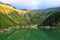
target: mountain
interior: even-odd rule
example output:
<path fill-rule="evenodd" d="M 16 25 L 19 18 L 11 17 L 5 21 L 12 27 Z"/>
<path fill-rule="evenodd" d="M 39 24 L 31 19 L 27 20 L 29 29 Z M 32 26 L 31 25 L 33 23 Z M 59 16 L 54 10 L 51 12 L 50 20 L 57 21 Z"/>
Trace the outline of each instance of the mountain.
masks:
<path fill-rule="evenodd" d="M 57 12 L 59 14 L 60 12 L 59 11 L 60 10 L 59 8 L 60 8 L 59 6 L 58 8 L 50 8 L 50 9 L 46 9 L 46 10 L 19 10 L 14 8 L 13 6 L 8 5 L 0 3 L 0 30 L 2 28 L 3 29 L 3 28 L 11 27 L 11 26 L 16 26 L 16 25 L 19 25 L 19 26 L 27 26 L 27 25 L 31 25 L 32 24 L 33 25 L 37 24 L 37 25 L 41 25 L 42 23 L 47 23 L 47 25 L 49 25 L 48 22 L 46 20 L 50 21 L 52 18 L 54 18 L 54 16 L 51 17 L 51 15 L 57 15 L 56 17 L 60 17 L 57 15 Z M 51 18 L 50 20 L 48 20 L 50 16 Z M 57 24 L 58 25 L 59 23 Z M 50 15 L 50 14 L 52 14 Z M 56 14 L 55 13 L 56 13 Z M 47 18 L 47 19 L 46 18 Z M 59 20 L 59 19 L 58 19 Z M 46 21 L 46 22 L 45 22 Z M 51 22 L 52 23 L 52 22 Z"/>
<path fill-rule="evenodd" d="M 13 6 L 5 5 L 5 4 L 0 4 L 0 11 L 3 12 L 4 14 L 9 14 L 10 12 L 16 11 L 16 12 L 20 12 L 20 15 L 21 13 L 26 13 L 27 11 L 22 11 L 22 10 L 19 10 L 12 7 Z M 4 12 L 5 12 L 5 13 Z"/>
<path fill-rule="evenodd" d="M 48 8 L 44 10 L 60 10 L 60 7 L 56 7 L 52 8 Z"/>
<path fill-rule="evenodd" d="M 30 11 L 34 13 L 32 14 L 34 14 L 32 18 L 31 17 L 32 24 L 36 24 L 35 23 L 39 25 L 39 27 L 42 26 L 60 26 L 60 7 L 55 7 L 57 8 L 51 8 L 44 10 L 32 10 Z"/>
<path fill-rule="evenodd" d="M 11 26 L 20 25 L 24 25 L 28 24 L 27 21 L 27 19 L 23 16 L 29 11 L 24 11 L 16 9 L 11 6 L 3 4 L 0 4 L 0 30 L 2 28 L 6 28 Z"/>

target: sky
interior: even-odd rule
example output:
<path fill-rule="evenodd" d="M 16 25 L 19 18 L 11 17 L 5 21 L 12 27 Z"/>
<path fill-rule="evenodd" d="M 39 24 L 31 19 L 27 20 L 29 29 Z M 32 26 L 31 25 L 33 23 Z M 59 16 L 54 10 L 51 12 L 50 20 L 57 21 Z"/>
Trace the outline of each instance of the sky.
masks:
<path fill-rule="evenodd" d="M 0 2 L 7 3 L 11 4 L 12 5 L 18 9 L 26 9 L 30 10 L 35 9 L 43 9 L 55 7 L 60 7 L 60 0 L 0 0 Z"/>

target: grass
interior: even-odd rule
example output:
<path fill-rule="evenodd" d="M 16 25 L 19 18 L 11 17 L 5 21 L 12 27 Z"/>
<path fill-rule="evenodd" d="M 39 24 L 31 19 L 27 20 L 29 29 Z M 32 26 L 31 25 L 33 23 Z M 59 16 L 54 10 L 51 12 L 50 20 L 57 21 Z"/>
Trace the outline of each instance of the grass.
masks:
<path fill-rule="evenodd" d="M 17 25 L 23 26 L 21 25 L 27 25 L 28 23 L 26 18 L 24 17 L 23 16 L 28 13 L 28 11 L 20 10 L 16 9 L 11 6 L 6 5 L 2 4 L 0 4 L 0 29 L 8 28 L 9 27 Z"/>
<path fill-rule="evenodd" d="M 0 34 L 0 40 L 60 40 L 60 30 L 52 30 L 40 29 L 17 29 L 19 30 L 15 30 L 11 32 L 7 33 Z"/>

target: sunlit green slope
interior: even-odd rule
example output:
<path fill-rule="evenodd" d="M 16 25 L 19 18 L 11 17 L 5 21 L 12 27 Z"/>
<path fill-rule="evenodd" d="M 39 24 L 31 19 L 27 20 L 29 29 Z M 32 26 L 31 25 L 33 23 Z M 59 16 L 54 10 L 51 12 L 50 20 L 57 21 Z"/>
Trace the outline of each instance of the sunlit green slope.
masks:
<path fill-rule="evenodd" d="M 16 25 L 24 25 L 28 24 L 25 17 L 24 16 L 27 12 L 28 11 L 24 11 L 16 9 L 15 9 L 11 6 L 6 5 L 2 4 L 0 4 L 0 29 L 3 28 L 4 28 Z"/>

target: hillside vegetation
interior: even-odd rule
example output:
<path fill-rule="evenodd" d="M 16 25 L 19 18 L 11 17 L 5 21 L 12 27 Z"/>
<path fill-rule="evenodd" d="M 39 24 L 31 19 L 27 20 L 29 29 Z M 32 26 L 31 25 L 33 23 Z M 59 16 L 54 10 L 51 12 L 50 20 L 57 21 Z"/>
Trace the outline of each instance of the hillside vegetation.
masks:
<path fill-rule="evenodd" d="M 15 11 L 20 14 L 22 15 L 23 14 L 27 13 L 27 11 L 23 11 L 21 10 L 15 9 L 11 6 L 6 5 L 2 4 L 0 4 L 0 12 L 2 12 L 2 14 L 10 14 Z"/>
<path fill-rule="evenodd" d="M 28 10 L 29 11 L 19 10 L 14 8 L 14 7 L 8 5 L 5 5 L 5 4 L 0 4 L 0 40 L 60 40 L 60 29 L 49 29 L 49 27 L 47 27 L 48 29 L 33 29 L 31 28 L 31 29 L 28 28 L 28 29 L 24 29 L 19 27 L 25 27 L 26 28 L 27 26 L 30 27 L 30 26 L 35 28 L 35 26 L 36 26 L 36 28 L 38 27 L 38 28 L 40 28 L 42 25 L 44 28 L 45 26 L 49 26 L 52 27 L 53 25 L 54 27 L 57 26 L 57 28 L 59 28 L 60 27 L 60 10 L 59 11 L 54 9 L 54 10 L 42 10 L 42 11 L 41 10 Z M 37 25 L 37 26 L 36 25 Z M 59 26 L 59 27 L 58 27 Z"/>
<path fill-rule="evenodd" d="M 6 5 L 2 4 L 0 4 L 0 29 L 3 28 L 4 28 L 17 25 L 19 24 L 20 25 L 24 25 L 28 24 L 25 17 L 23 16 L 29 11 L 24 11 L 16 9 L 15 9 L 11 6 Z"/>
<path fill-rule="evenodd" d="M 56 10 L 58 9 L 45 10 L 27 10 L 29 11 L 25 10 L 20 10 L 16 9 L 13 7 L 8 5 L 2 4 L 0 4 L 0 29 L 3 28 L 5 28 L 18 25 L 21 26 L 25 26 L 36 25 L 36 23 L 38 27 L 38 25 L 41 26 L 60 26 L 60 11 Z"/>

